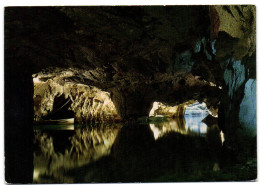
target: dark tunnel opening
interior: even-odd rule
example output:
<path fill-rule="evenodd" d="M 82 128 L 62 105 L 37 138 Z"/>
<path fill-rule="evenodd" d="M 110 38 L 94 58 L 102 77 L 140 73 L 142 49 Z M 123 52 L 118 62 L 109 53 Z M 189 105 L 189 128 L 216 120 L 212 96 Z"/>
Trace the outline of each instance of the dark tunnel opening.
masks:
<path fill-rule="evenodd" d="M 56 120 L 61 119 L 74 118 L 74 112 L 71 110 L 70 109 L 72 102 L 70 98 L 71 97 L 67 97 L 67 99 L 63 93 L 61 96 L 55 96 L 53 104 L 53 108 L 52 112 L 50 112 L 47 116 L 43 117 L 43 120 Z"/>
<path fill-rule="evenodd" d="M 158 6 L 104 7 L 5 7 L 5 172 L 7 183 L 67 183 L 102 182 L 163 182 L 240 181 L 257 179 L 256 132 L 256 8 L 252 5 L 216 5 L 211 6 Z"/>

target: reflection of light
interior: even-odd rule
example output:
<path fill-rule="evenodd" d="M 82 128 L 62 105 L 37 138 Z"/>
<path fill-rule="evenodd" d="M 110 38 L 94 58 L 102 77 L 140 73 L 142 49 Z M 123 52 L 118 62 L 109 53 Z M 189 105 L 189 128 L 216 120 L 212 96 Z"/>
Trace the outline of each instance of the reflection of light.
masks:
<path fill-rule="evenodd" d="M 48 135 L 45 131 L 39 131 L 35 132 L 34 140 L 38 146 L 40 150 L 34 150 L 34 160 L 33 183 L 41 183 L 41 180 L 45 180 L 47 178 L 53 179 L 59 177 L 64 177 L 64 181 L 61 181 L 61 183 L 69 181 L 66 180 L 70 179 L 64 171 L 76 169 L 95 161 L 104 156 L 109 155 L 110 151 L 118 132 L 122 126 L 121 124 L 116 124 L 114 125 L 105 125 L 101 127 L 97 126 L 98 127 L 89 127 L 77 129 L 72 136 L 68 137 L 70 144 L 66 144 L 66 148 L 65 153 L 55 152 L 55 147 L 53 142 L 57 136 L 52 137 Z M 58 126 L 66 128 L 66 126 L 72 126 L 59 124 Z M 43 179 L 40 177 L 45 176 Z M 49 161 L 51 156 L 51 162 Z"/>
<path fill-rule="evenodd" d="M 164 115 L 155 115 L 155 117 L 164 117 Z"/>
<path fill-rule="evenodd" d="M 160 130 L 156 127 L 155 126 L 154 124 L 151 124 L 149 125 L 150 127 L 153 132 L 155 140 L 157 140 L 160 134 Z"/>
<path fill-rule="evenodd" d="M 155 140 L 156 140 L 161 137 L 170 132 L 175 132 L 186 135 L 186 134 L 190 134 L 190 132 L 200 134 L 206 134 L 207 132 L 207 128 L 208 128 L 206 124 L 200 121 L 203 119 L 203 116 L 185 116 L 185 122 L 182 122 L 178 119 L 167 118 L 167 120 L 165 120 L 159 123 L 150 123 L 149 125 L 153 133 Z"/>
<path fill-rule="evenodd" d="M 203 123 L 201 123 L 200 126 L 200 133 L 204 133 L 202 134 L 207 133 L 207 125 Z"/>
<path fill-rule="evenodd" d="M 185 111 L 185 120 L 186 126 L 185 124 L 186 129 L 190 129 L 191 131 L 203 134 L 207 133 L 207 125 L 201 121 L 211 112 L 207 109 L 205 102 L 199 103 L 197 100 L 195 103 L 187 107 Z"/>
<path fill-rule="evenodd" d="M 33 175 L 33 179 L 36 180 L 38 179 L 40 172 L 36 169 L 34 169 Z"/>
<path fill-rule="evenodd" d="M 191 125 L 189 128 L 194 131 L 196 131 L 194 132 L 198 131 L 198 125 Z"/>
<path fill-rule="evenodd" d="M 222 143 L 222 145 L 225 140 L 224 134 L 221 130 L 220 134 Z"/>
<path fill-rule="evenodd" d="M 70 130 L 74 130 L 74 125 L 70 125 L 65 129 Z"/>
<path fill-rule="evenodd" d="M 68 119 L 62 119 L 58 120 L 61 122 L 59 123 L 65 124 L 63 123 L 68 124 L 73 124 L 74 122 L 74 118 L 70 118 Z"/>
<path fill-rule="evenodd" d="M 205 114 L 201 114 L 203 115 L 193 116 L 189 115 L 185 115 L 185 124 L 186 122 L 185 127 L 187 131 L 188 129 L 194 132 L 203 134 L 207 133 L 207 125 L 201 121 L 203 120 L 201 119 L 205 118 Z"/>

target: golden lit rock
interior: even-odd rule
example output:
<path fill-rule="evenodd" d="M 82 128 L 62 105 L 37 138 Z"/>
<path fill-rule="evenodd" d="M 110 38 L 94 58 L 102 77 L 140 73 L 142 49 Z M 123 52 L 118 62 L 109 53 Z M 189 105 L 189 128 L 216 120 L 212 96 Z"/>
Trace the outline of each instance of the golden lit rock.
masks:
<path fill-rule="evenodd" d="M 39 80 L 39 78 L 34 78 L 34 109 L 35 121 L 39 121 L 53 112 L 54 100 L 56 97 L 60 97 L 62 95 L 71 102 L 69 109 L 74 112 L 75 121 L 79 123 L 90 122 L 117 122 L 121 120 L 110 97 L 110 93 L 101 90 L 95 87 L 81 84 L 71 83 L 64 83 L 64 85 L 60 85 L 57 80 L 53 80 L 49 79 L 45 82 Z"/>

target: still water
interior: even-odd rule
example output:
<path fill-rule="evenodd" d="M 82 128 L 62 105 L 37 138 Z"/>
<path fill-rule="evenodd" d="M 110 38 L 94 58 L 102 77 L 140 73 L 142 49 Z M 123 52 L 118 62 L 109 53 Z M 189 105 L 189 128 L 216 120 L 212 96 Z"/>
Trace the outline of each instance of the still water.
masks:
<path fill-rule="evenodd" d="M 177 181 L 187 181 L 186 174 L 193 174 L 197 177 L 205 170 L 215 171 L 218 170 L 218 157 L 221 145 L 220 134 L 219 130 L 216 125 L 208 127 L 202 120 L 206 115 L 204 114 L 191 115 L 187 114 L 184 119 L 163 118 L 157 117 L 149 118 L 148 122 L 136 124 L 94 124 L 86 126 L 67 124 L 43 125 L 34 126 L 34 172 L 33 179 L 34 183 L 62 183 L 107 182 L 154 182 L 166 181 L 169 176 Z"/>

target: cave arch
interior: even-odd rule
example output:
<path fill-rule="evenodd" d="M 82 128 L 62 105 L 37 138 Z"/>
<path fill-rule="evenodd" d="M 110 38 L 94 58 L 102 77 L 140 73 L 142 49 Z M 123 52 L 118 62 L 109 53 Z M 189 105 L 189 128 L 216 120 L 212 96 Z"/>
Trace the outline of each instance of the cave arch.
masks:
<path fill-rule="evenodd" d="M 33 134 L 33 86 L 32 75 L 41 72 L 47 74 L 51 72 L 58 73 L 65 69 L 70 70 L 61 74 L 65 79 L 85 84 L 90 84 L 113 94 L 112 99 L 122 119 L 147 115 L 154 101 L 167 102 L 174 104 L 179 104 L 193 98 L 202 101 L 209 93 L 212 100 L 219 100 L 211 97 L 221 97 L 219 116 L 221 120 L 221 128 L 227 133 L 227 146 L 238 153 L 240 143 L 236 135 L 240 135 L 238 131 L 249 126 L 246 122 L 240 124 L 239 113 L 240 105 L 244 95 L 246 84 L 249 79 L 256 79 L 256 57 L 255 6 L 230 6 L 230 11 L 226 11 L 227 6 L 179 6 L 157 7 L 134 7 L 130 10 L 126 7 L 123 14 L 120 7 L 9 7 L 5 9 L 5 129 L 6 182 L 29 183 L 32 179 L 32 143 L 31 138 Z M 210 82 L 216 85 L 210 88 L 203 85 Z M 231 15 L 230 12 L 240 10 L 245 10 Z M 219 102 L 210 101 L 213 106 Z M 218 89 L 221 85 L 223 94 Z M 256 124 L 252 124 L 253 131 Z M 136 106 L 134 102 L 139 102 Z M 61 84 L 65 82 L 61 80 Z"/>

